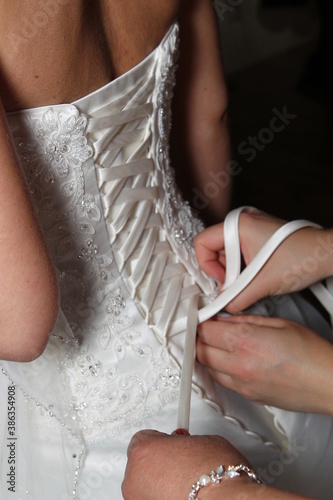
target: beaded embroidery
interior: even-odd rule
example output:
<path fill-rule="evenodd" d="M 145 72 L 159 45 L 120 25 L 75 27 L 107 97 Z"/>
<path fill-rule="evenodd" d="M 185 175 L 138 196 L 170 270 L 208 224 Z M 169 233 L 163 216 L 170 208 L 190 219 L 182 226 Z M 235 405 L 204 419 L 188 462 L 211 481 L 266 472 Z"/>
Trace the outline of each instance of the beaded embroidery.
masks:
<path fill-rule="evenodd" d="M 169 163 L 168 137 L 171 121 L 170 106 L 175 78 L 175 62 L 177 58 L 178 28 L 175 24 L 171 34 L 156 52 L 145 78 L 134 88 L 125 89 L 129 96 L 122 93 L 117 100 L 111 91 L 104 103 L 106 109 L 97 108 L 87 117 L 72 105 L 37 110 L 17 116 L 15 142 L 58 272 L 64 321 L 59 321 L 40 363 L 27 364 L 27 376 L 22 378 L 30 391 L 29 376 L 41 391 L 41 405 L 33 396 L 34 411 L 50 422 L 54 416 L 72 436 L 84 437 L 84 444 L 103 442 L 110 436 L 140 425 L 167 403 L 176 399 L 179 391 L 180 371 L 177 361 L 181 355 L 182 338 L 174 340 L 182 331 L 173 332 L 172 342 L 168 327 L 172 320 L 162 306 L 170 301 L 169 292 L 175 304 L 171 315 L 186 317 L 188 297 L 201 292 L 193 277 L 206 284 L 206 292 L 215 291 L 213 282 L 198 272 L 192 244 L 193 237 L 202 227 L 201 222 L 193 217 L 189 204 L 184 202 L 176 188 L 173 171 Z M 141 290 L 150 290 L 150 275 L 162 288 L 156 292 L 156 300 Z M 77 457 L 73 495 L 75 499 L 79 471 L 84 452 L 83 447 Z M 135 263 L 146 256 L 146 266 L 131 275 Z M 55 440 L 44 422 L 45 440 Z M 117 267 L 117 259 L 123 250 L 122 274 Z M 52 377 L 45 389 L 44 383 L 52 362 Z M 172 282 L 173 272 L 175 279 L 176 294 L 166 286 Z M 54 396 L 55 403 L 43 405 L 43 398 L 47 401 Z M 131 109 L 121 110 L 127 100 Z M 153 147 L 155 135 L 158 139 L 155 152 Z M 160 273 L 157 280 L 154 275 L 155 267 Z M 125 123 L 131 112 L 133 120 Z M 139 226 L 145 217 L 146 227 Z M 148 241 L 152 253 L 145 249 Z M 114 232 L 107 233 L 111 225 Z M 130 277 L 134 284 L 129 287 Z"/>
<path fill-rule="evenodd" d="M 51 109 L 36 118 L 23 119 L 28 132 L 27 139 L 18 138 L 16 140 L 30 188 L 40 196 L 34 196 L 50 247 L 57 263 L 61 293 L 62 309 L 79 343 L 65 344 L 59 334 L 53 338 L 64 352 L 60 357 L 60 364 L 70 399 L 68 403 L 68 418 L 77 421 L 80 429 L 95 439 L 101 431 L 103 435 L 116 433 L 118 428 L 127 428 L 133 420 L 137 423 L 154 408 L 158 408 L 162 401 L 176 398 L 179 381 L 179 372 L 170 366 L 169 356 L 161 345 L 156 355 L 143 338 L 139 327 L 134 328 L 133 319 L 126 313 L 127 305 L 123 290 L 118 286 L 114 287 L 116 273 L 114 260 L 110 246 L 107 254 L 100 251 L 101 226 L 104 222 L 99 200 L 87 191 L 86 185 L 93 166 L 90 160 L 89 171 L 85 168 L 85 161 L 91 158 L 93 150 L 86 136 L 87 118 L 72 107 L 57 113 Z M 129 375 L 120 362 L 133 359 L 132 366 L 136 368 Z M 158 392 L 160 401 L 157 406 L 154 400 Z M 37 157 L 37 167 L 33 169 Z"/>
<path fill-rule="evenodd" d="M 31 121 L 34 141 L 30 142 L 26 142 L 19 139 L 16 142 L 17 150 L 20 157 L 23 158 L 31 172 L 35 176 L 41 175 L 46 183 L 53 183 L 59 178 L 65 178 L 68 174 L 70 168 L 76 168 L 81 167 L 84 162 L 93 155 L 93 151 L 84 134 L 87 122 L 86 117 L 81 115 L 77 118 L 72 116 L 63 121 L 60 113 L 49 109 L 42 115 L 41 119 L 35 119 Z"/>
<path fill-rule="evenodd" d="M 193 248 L 193 239 L 196 234 L 204 229 L 202 221 L 195 217 L 189 203 L 184 200 L 177 188 L 175 181 L 175 176 L 174 171 L 170 164 L 169 157 L 169 136 L 172 118 L 171 113 L 171 102 L 173 95 L 173 90 L 176 80 L 175 75 L 177 68 L 177 62 L 179 55 L 178 39 L 169 55 L 166 63 L 161 69 L 161 81 L 159 93 L 157 97 L 159 118 L 158 123 L 160 135 L 158 148 L 163 180 L 163 185 L 165 194 L 164 207 L 167 227 L 171 228 L 171 236 L 177 250 L 186 248 L 186 258 L 189 258 L 192 266 L 198 267 Z"/>

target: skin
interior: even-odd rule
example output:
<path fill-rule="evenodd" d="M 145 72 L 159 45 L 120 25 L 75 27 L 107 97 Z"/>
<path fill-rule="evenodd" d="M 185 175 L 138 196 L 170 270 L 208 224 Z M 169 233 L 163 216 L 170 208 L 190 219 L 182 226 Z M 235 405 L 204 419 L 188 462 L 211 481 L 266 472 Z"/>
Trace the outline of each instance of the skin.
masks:
<path fill-rule="evenodd" d="M 333 416 L 332 394 L 333 390 L 332 374 L 333 370 L 333 346 L 309 329 L 292 322 L 278 318 L 266 318 L 246 315 L 206 322 L 200 329 L 197 347 L 197 356 L 199 361 L 209 368 L 210 373 L 218 383 L 241 394 L 247 398 L 259 403 L 296 411 L 314 412 Z"/>
<path fill-rule="evenodd" d="M 186 0 L 182 5 L 178 16 L 183 34 L 180 41 L 180 59 L 173 105 L 173 126 L 171 132 L 171 153 L 175 167 L 177 182 L 185 196 L 208 225 L 222 221 L 229 209 L 233 178 L 229 171 L 230 158 L 231 158 L 227 111 L 228 101 L 227 90 L 220 62 L 221 58 L 217 34 L 216 21 L 211 1 L 203 0 L 190 1 Z"/>
<path fill-rule="evenodd" d="M 1 281 L 0 302 L 0 358 L 8 360 L 29 361 L 38 357 L 44 349 L 56 319 L 58 306 L 58 290 L 54 270 L 49 256 L 43 241 L 42 235 L 25 185 L 22 179 L 7 127 L 2 107 L 0 105 L 0 130 L 5 131 L 0 136 L 0 260 Z"/>
<path fill-rule="evenodd" d="M 123 495 L 125 500 L 154 500 L 158 498 L 162 500 L 172 499 L 177 500 L 182 500 L 188 497 L 192 486 L 202 474 L 209 474 L 210 470 L 215 470 L 220 464 L 225 466 L 243 464 L 251 466 L 247 460 L 226 440 L 219 436 L 189 436 L 169 435 L 150 430 L 141 431 L 134 435 L 128 449 L 128 461 L 122 488 Z M 210 485 L 200 489 L 199 499 L 251 500 L 256 499 L 261 500 L 299 500 L 303 497 L 278 490 L 265 485 L 259 485 L 250 479 L 245 474 L 233 479 L 223 479 L 219 485 Z M 178 465 L 175 471 L 175 461 Z"/>
<path fill-rule="evenodd" d="M 181 29 L 180 55 L 173 109 L 173 129 L 171 135 L 171 155 L 179 182 L 185 175 L 186 184 L 182 186 L 186 196 L 192 204 L 195 200 L 193 188 L 203 194 L 212 174 L 226 169 L 230 159 L 229 136 L 227 120 L 227 93 L 221 62 L 214 10 L 211 0 L 173 0 L 162 2 L 158 0 L 139 0 L 135 2 L 127 0 L 48 0 L 57 6 L 57 14 L 47 15 L 46 25 L 35 28 L 41 17 L 41 0 L 32 0 L 23 3 L 17 0 L 10 3 L 0 0 L 0 92 L 5 110 L 9 111 L 44 105 L 71 102 L 89 93 L 124 73 L 144 59 L 158 44 L 177 16 Z M 214 196 L 209 196 L 205 208 L 195 207 L 207 222 L 217 222 L 223 219 L 229 207 L 232 182 L 230 175 L 224 187 L 215 182 Z M 189 187 L 188 178 L 194 179 Z"/>
<path fill-rule="evenodd" d="M 180 123 L 173 133 L 171 154 L 175 170 L 180 172 L 180 165 L 193 173 L 194 184 L 202 191 L 210 178 L 208 173 L 224 169 L 229 157 L 229 140 L 225 117 L 227 106 L 226 90 L 220 60 L 212 3 L 208 0 L 171 0 L 164 2 L 157 0 L 58 0 L 30 0 L 25 2 L 0 0 L 0 137 L 0 269 L 2 284 L 0 292 L 0 359 L 28 361 L 42 354 L 57 316 L 59 304 L 56 277 L 11 143 L 4 113 L 34 107 L 71 102 L 95 90 L 121 75 L 144 59 L 159 43 L 177 16 L 180 21 L 182 54 L 179 63 L 180 68 L 186 63 L 186 71 L 181 68 L 178 77 L 181 81 L 175 91 L 174 123 Z M 221 219 L 227 210 L 231 186 L 231 182 L 225 188 L 221 188 L 206 208 L 206 220 L 210 217 Z M 184 152 L 180 155 L 180 146 Z"/>
<path fill-rule="evenodd" d="M 226 307 L 234 316 L 227 318 L 214 318 L 199 326 L 198 332 L 197 353 L 198 360 L 207 367 L 215 380 L 222 385 L 229 388 L 258 403 L 271 405 L 290 410 L 320 413 L 333 416 L 332 394 L 333 390 L 333 345 L 309 329 L 288 320 L 250 315 L 237 315 L 238 312 L 264 297 L 277 295 L 303 289 L 313 283 L 333 274 L 333 259 L 329 244 L 333 236 L 333 230 L 307 228 L 294 233 L 279 247 L 250 285 Z M 259 212 L 240 215 L 240 244 L 245 265 L 251 261 L 261 247 L 284 222 Z M 215 278 L 223 282 L 225 265 L 223 234 L 223 224 L 207 229 L 195 239 L 195 248 L 200 267 Z M 312 265 L 308 266 L 310 258 Z"/>
<path fill-rule="evenodd" d="M 299 230 L 287 238 L 274 253 L 255 278 L 233 301 L 228 304 L 228 311 L 233 314 L 242 311 L 260 299 L 272 295 L 278 295 L 298 291 L 333 274 L 333 250 L 332 246 L 333 230 L 309 227 Z M 286 222 L 254 209 L 247 213 L 241 213 L 239 227 L 240 247 L 244 263 L 247 266 L 273 233 Z M 225 273 L 225 261 L 223 227 L 223 222 L 205 230 L 194 239 L 195 252 L 200 266 L 206 273 L 223 284 Z"/>
<path fill-rule="evenodd" d="M 42 1 L 0 0 L 0 95 L 5 112 L 40 106 L 71 102 L 89 93 L 125 72 L 138 63 L 154 49 L 178 13 L 183 35 L 179 75 L 182 79 L 175 92 L 174 121 L 177 125 L 172 133 L 172 154 L 176 171 L 180 171 L 180 164 L 185 164 L 187 173 L 191 167 L 197 188 L 202 192 L 211 179 L 209 173 L 225 168 L 229 155 L 226 113 L 227 105 L 225 85 L 219 61 L 217 36 L 212 34 L 212 3 L 207 0 L 182 1 L 138 0 L 134 3 L 127 0 L 82 0 L 58 1 L 47 16 L 47 23 L 36 28 L 42 8 Z M 58 306 L 58 294 L 54 271 L 15 156 L 8 132 L 3 111 L 1 111 L 0 132 L 0 268 L 2 279 L 0 295 L 0 358 L 26 361 L 34 358 L 42 352 L 55 320 Z M 152 440 L 141 444 L 138 434 L 130 446 L 129 463 L 124 484 L 125 497 L 135 499 L 143 476 L 141 467 L 152 460 L 156 463 L 155 453 L 163 449 L 163 458 L 180 457 L 181 453 L 190 454 L 190 474 L 185 468 L 181 484 L 172 481 L 174 490 L 170 495 L 188 493 L 188 487 L 202 472 L 202 463 L 211 468 L 216 466 L 216 456 L 222 457 L 229 463 L 243 461 L 243 457 L 221 438 L 199 437 L 192 442 L 199 452 L 193 468 L 194 451 L 189 437 L 163 437 L 163 442 Z M 254 495 L 250 498 L 266 498 L 266 489 L 251 483 L 245 477 L 222 484 L 220 491 L 203 491 L 202 498 L 219 497 L 222 490 L 233 499 L 243 492 L 243 486 Z M 208 217 L 223 218 L 229 202 L 231 179 L 228 185 L 209 198 Z M 165 477 L 174 477 L 174 460 L 166 462 L 171 475 Z M 147 481 L 144 481 L 144 492 L 141 497 L 147 499 L 146 492 Z M 284 498 L 300 498 L 285 493 Z M 274 491 L 269 498 L 279 498 Z M 158 486 L 158 482 L 149 480 L 150 484 Z M 151 469 L 150 474 L 154 474 L 159 469 Z M 155 492 L 151 491 L 151 498 L 156 498 Z M 174 452 L 168 454 L 168 445 Z M 179 144 L 185 151 L 180 153 Z M 139 477 L 134 475 L 140 469 Z"/>

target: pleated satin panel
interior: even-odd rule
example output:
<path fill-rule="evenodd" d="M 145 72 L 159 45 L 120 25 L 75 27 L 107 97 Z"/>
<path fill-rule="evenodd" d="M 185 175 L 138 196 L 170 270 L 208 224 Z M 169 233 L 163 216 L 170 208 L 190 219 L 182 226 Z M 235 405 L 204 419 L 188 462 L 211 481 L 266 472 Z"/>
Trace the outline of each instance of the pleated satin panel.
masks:
<path fill-rule="evenodd" d="M 168 155 L 168 137 L 171 120 L 169 111 L 175 77 L 177 50 L 178 27 L 174 26 L 164 42 L 140 64 L 124 76 L 127 89 L 125 94 L 121 77 L 96 93 L 74 103 L 88 118 L 87 132 L 94 147 L 96 170 L 110 242 L 119 269 L 133 298 L 148 323 L 161 338 L 184 330 L 187 316 L 197 312 L 188 310 L 191 298 L 203 294 L 200 284 L 211 297 L 215 291 L 214 285 L 198 269 L 192 247 L 192 238 L 202 227 L 202 223 L 193 217 L 188 204 L 182 200 L 176 190 Z"/>

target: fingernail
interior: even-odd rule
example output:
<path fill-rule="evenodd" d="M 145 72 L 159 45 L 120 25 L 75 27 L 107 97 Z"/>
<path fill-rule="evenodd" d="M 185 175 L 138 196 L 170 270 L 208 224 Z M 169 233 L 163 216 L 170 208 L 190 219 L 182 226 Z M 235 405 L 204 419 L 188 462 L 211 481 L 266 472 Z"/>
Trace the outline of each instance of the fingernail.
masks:
<path fill-rule="evenodd" d="M 180 428 L 178 429 L 176 429 L 173 433 L 173 434 L 182 435 L 190 436 L 190 434 L 186 429 Z"/>
<path fill-rule="evenodd" d="M 233 320 L 233 316 L 227 313 L 222 312 L 217 314 L 217 318 L 219 321 L 232 322 Z"/>

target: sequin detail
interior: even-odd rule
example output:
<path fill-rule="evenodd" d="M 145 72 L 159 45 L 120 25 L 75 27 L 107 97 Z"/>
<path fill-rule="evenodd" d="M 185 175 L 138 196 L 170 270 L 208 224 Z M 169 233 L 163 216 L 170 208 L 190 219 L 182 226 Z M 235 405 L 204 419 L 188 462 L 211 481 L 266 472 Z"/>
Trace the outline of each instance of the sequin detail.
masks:
<path fill-rule="evenodd" d="M 192 266 L 197 267 L 197 263 L 193 248 L 193 239 L 196 234 L 205 228 L 201 220 L 195 217 L 189 203 L 184 200 L 176 186 L 174 169 L 171 167 L 169 159 L 169 135 L 171 128 L 172 117 L 171 110 L 171 102 L 173 95 L 173 90 L 176 80 L 175 76 L 179 54 L 178 43 L 177 43 L 161 70 L 161 84 L 157 100 L 159 108 L 158 111 L 158 123 L 160 134 L 158 150 L 163 180 L 163 185 L 165 194 L 164 207 L 164 211 L 166 219 L 166 225 L 170 228 L 174 243 L 177 250 L 186 250 L 186 258 L 189 258 Z"/>
<path fill-rule="evenodd" d="M 45 183 L 52 183 L 67 176 L 70 168 L 80 168 L 85 161 L 93 156 L 93 150 L 84 134 L 86 128 L 87 118 L 81 114 L 77 118 L 73 115 L 63 121 L 61 114 L 49 108 L 40 119 L 35 119 L 31 120 L 31 126 L 34 140 L 27 142 L 20 138 L 15 141 L 18 153 L 34 176 L 42 176 Z"/>
<path fill-rule="evenodd" d="M 192 246 L 192 238 L 202 226 L 178 193 L 168 155 L 169 150 L 168 139 L 171 121 L 170 106 L 175 76 L 175 62 L 177 58 L 178 28 L 175 24 L 163 43 L 127 78 L 124 74 L 120 90 L 117 80 L 75 104 L 30 110 L 12 117 L 12 131 L 25 175 L 51 252 L 57 268 L 61 295 L 61 313 L 44 354 L 32 364 L 10 364 L 9 369 L 20 379 L 23 395 L 32 406 L 32 420 L 39 440 L 58 445 L 65 441 L 75 447 L 71 456 L 75 461 L 73 486 L 70 495 L 75 498 L 85 478 L 84 450 L 88 454 L 93 445 L 112 447 L 114 442 L 111 438 L 147 425 L 147 418 L 160 423 L 159 410 L 178 398 L 184 327 L 179 325 L 189 316 L 189 303 L 192 297 L 215 290 L 212 282 L 198 270 Z M 199 380 L 204 387 L 197 392 L 207 402 L 205 379 Z M 27 449 L 35 444 L 31 435 L 27 435 Z M 60 439 L 52 430 L 60 424 Z"/>

